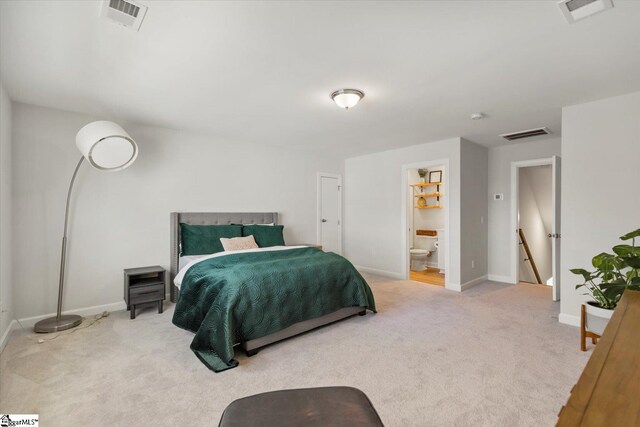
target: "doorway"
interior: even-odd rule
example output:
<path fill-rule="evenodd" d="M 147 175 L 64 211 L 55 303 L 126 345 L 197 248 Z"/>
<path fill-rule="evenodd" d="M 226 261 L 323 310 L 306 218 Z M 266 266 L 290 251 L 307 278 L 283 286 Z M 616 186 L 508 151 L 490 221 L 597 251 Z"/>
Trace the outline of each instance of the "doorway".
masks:
<path fill-rule="evenodd" d="M 318 173 L 317 182 L 317 242 L 325 252 L 333 252 L 338 254 L 342 254 L 342 177 L 338 175 L 323 173 Z"/>
<path fill-rule="evenodd" d="M 405 259 L 406 279 L 430 285 L 445 286 L 448 282 L 449 249 L 448 240 L 449 215 L 448 204 L 448 160 L 440 160 L 404 165 L 402 170 L 403 196 L 403 254 Z"/>
<path fill-rule="evenodd" d="M 512 221 L 515 238 L 512 259 L 512 283 L 522 282 L 552 287 L 552 300 L 557 301 L 560 297 L 560 279 L 559 275 L 560 257 L 560 180 L 560 157 L 512 163 Z"/>

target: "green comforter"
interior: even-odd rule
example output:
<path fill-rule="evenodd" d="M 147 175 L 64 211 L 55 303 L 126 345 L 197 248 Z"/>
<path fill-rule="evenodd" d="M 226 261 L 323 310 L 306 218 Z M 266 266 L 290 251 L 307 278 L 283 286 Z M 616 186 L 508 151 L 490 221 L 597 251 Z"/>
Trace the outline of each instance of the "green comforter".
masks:
<path fill-rule="evenodd" d="M 314 248 L 298 248 L 285 250 L 232 254 L 205 260 L 193 265 L 187 272 L 183 279 L 173 318 L 173 324 L 195 333 L 191 348 L 199 359 L 211 370 L 218 372 L 235 367 L 238 363 L 234 359 L 233 344 L 262 337 L 277 332 L 298 322 L 323 316 L 344 307 L 363 306 L 375 312 L 375 303 L 370 287 L 349 261 L 335 253 L 326 253 Z"/>

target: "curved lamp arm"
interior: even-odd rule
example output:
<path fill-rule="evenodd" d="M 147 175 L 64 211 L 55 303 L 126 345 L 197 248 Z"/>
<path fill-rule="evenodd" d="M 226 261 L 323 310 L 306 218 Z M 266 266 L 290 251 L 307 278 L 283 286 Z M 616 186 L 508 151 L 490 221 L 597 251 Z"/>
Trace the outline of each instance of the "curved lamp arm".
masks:
<path fill-rule="evenodd" d="M 70 182 L 66 201 L 64 225 L 62 241 L 61 258 L 60 266 L 59 285 L 57 312 L 57 319 L 61 320 L 61 313 L 65 270 L 66 250 L 67 233 L 68 223 L 68 218 L 70 202 L 73 186 L 79 169 L 85 158 L 82 155 L 75 169 Z"/>

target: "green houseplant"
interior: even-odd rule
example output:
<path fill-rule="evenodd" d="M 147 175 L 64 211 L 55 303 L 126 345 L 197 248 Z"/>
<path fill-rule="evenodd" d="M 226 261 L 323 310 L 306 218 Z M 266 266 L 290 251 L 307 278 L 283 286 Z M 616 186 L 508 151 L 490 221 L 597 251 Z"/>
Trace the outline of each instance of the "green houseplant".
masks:
<path fill-rule="evenodd" d="M 587 291 L 586 295 L 590 295 L 601 308 L 608 309 L 614 309 L 626 289 L 640 290 L 640 247 L 636 246 L 635 239 L 640 236 L 640 228 L 619 238 L 624 241 L 631 241 L 631 245 L 623 244 L 612 247 L 614 254 L 604 252 L 593 257 L 592 264 L 595 270 L 590 272 L 584 269 L 571 269 L 572 273 L 583 276 L 584 283 L 576 285 L 576 289 L 584 287 Z"/>
<path fill-rule="evenodd" d="M 640 236 L 640 228 L 619 238 L 625 242 L 631 240 L 631 244 L 623 244 L 612 247 L 613 254 L 603 252 L 593 257 L 592 264 L 595 269 L 594 271 L 588 271 L 584 269 L 571 269 L 572 273 L 582 276 L 584 282 L 576 285 L 576 289 L 584 288 L 588 291 L 584 295 L 589 295 L 594 299 L 585 305 L 587 318 L 586 322 L 589 330 L 601 335 L 624 291 L 628 289 L 635 290 L 640 290 L 640 247 L 636 246 L 635 239 Z"/>

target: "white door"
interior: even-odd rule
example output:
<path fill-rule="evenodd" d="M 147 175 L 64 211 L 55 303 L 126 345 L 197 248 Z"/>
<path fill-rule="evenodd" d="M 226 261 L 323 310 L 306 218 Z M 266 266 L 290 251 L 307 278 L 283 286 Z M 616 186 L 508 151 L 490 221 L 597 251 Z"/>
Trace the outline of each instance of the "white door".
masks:
<path fill-rule="evenodd" d="M 341 208 L 341 180 L 340 176 L 319 174 L 319 204 L 318 209 L 319 213 L 318 242 L 326 252 L 333 252 L 341 254 L 341 225 L 342 221 Z"/>
<path fill-rule="evenodd" d="M 553 229 L 551 233 L 552 243 L 552 266 L 553 284 L 552 297 L 554 301 L 560 300 L 561 271 L 561 256 L 560 252 L 561 238 L 561 177 L 561 159 L 557 156 L 553 156 L 552 169 L 553 178 L 552 191 L 552 195 Z"/>

